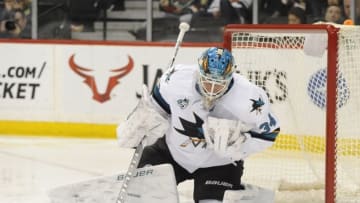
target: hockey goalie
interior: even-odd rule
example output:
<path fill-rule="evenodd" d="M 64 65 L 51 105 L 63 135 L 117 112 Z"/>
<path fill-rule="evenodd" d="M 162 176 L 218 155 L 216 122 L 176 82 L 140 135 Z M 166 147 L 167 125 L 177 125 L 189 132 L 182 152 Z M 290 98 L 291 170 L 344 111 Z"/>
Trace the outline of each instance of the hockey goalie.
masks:
<path fill-rule="evenodd" d="M 275 194 L 267 189 L 245 184 L 241 180 L 244 162 L 248 156 L 260 152 L 273 145 L 280 130 L 279 122 L 276 116 L 272 113 L 267 95 L 263 90 L 235 72 L 235 62 L 233 56 L 228 50 L 217 47 L 212 47 L 205 50 L 200 56 L 197 63 L 190 65 L 176 65 L 164 73 L 150 95 L 145 88 L 142 99 L 127 119 L 118 126 L 117 131 L 118 142 L 121 147 L 135 147 L 148 141 L 139 159 L 137 167 L 143 168 L 165 164 L 171 164 L 176 184 L 189 180 L 194 180 L 193 200 L 197 203 L 244 202 L 260 203 L 273 202 Z"/>

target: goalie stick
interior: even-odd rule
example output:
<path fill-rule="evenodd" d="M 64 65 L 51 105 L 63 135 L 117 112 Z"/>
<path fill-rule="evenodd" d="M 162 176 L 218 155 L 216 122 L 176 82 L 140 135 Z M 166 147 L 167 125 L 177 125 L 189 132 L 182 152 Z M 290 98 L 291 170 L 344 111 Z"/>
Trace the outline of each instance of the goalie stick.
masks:
<path fill-rule="evenodd" d="M 168 71 L 166 80 L 168 80 L 170 76 L 174 71 L 174 66 L 173 66 L 179 49 L 181 42 L 182 44 L 183 38 L 185 34 L 189 29 L 190 27 L 188 23 L 182 22 L 179 26 L 180 31 L 178 35 L 174 50 L 175 50 L 171 61 L 167 68 L 170 71 Z"/>
<path fill-rule="evenodd" d="M 124 180 L 117 199 L 117 203 L 124 203 L 127 195 L 127 191 L 129 186 L 130 181 L 132 178 L 133 174 L 137 167 L 144 148 L 144 141 L 146 137 L 147 136 L 143 136 L 139 144 L 136 148 L 131 160 L 130 164 L 124 178 Z"/>
<path fill-rule="evenodd" d="M 144 135 L 141 140 L 139 144 L 136 148 L 125 176 L 124 181 L 120 190 L 116 203 L 125 203 L 125 202 L 127 195 L 127 191 L 133 175 L 137 167 L 142 154 L 144 148 L 144 144 L 146 137 L 146 135 Z M 179 24 L 179 28 L 180 32 L 179 32 L 175 46 L 174 50 L 175 48 L 174 54 L 170 63 L 168 67 L 170 75 L 174 70 L 173 66 L 176 57 L 180 46 L 183 40 L 183 38 L 185 34 L 189 29 L 190 28 L 189 24 L 183 22 Z"/>
<path fill-rule="evenodd" d="M 184 22 L 183 22 L 181 23 L 180 23 L 179 27 L 180 31 L 178 35 L 177 40 L 175 45 L 175 49 L 173 57 L 169 66 L 169 68 L 172 68 L 173 65 L 179 49 L 181 42 L 182 44 L 183 38 L 185 34 L 189 29 L 190 28 L 189 24 L 188 24 Z"/>

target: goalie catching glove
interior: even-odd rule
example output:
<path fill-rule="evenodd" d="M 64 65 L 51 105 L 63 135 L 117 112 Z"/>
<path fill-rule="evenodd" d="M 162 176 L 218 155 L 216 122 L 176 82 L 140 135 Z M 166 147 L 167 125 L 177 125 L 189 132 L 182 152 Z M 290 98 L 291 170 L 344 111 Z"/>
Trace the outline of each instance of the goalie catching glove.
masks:
<path fill-rule="evenodd" d="M 234 161 L 239 160 L 243 158 L 243 150 L 246 143 L 251 137 L 249 133 L 246 133 L 251 129 L 240 121 L 234 120 L 223 119 L 212 117 L 208 117 L 207 121 L 205 121 L 203 125 L 205 140 L 206 138 L 207 147 L 214 150 L 218 155 L 229 158 Z"/>
<path fill-rule="evenodd" d="M 135 147 L 139 144 L 143 137 L 151 138 L 147 140 L 147 144 L 151 144 L 151 142 L 164 135 L 167 130 L 169 126 L 168 120 L 156 110 L 154 104 L 150 101 L 150 97 L 148 89 L 146 85 L 143 85 L 143 94 L 141 99 L 132 113 L 128 116 L 127 120 L 121 123 L 117 128 L 117 134 L 118 142 L 121 147 L 126 147 L 130 148 Z"/>

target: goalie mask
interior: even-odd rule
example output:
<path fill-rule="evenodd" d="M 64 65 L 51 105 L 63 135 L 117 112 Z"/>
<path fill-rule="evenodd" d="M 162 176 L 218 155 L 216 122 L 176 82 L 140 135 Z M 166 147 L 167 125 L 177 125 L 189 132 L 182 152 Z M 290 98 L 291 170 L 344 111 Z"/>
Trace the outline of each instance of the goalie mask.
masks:
<path fill-rule="evenodd" d="M 234 63 L 234 59 L 232 55 L 228 50 L 220 48 L 213 47 L 206 50 L 200 57 L 198 61 L 200 70 L 198 80 L 199 89 L 205 100 L 205 107 L 210 108 L 213 102 L 224 94 L 228 89 L 230 83 L 232 79 L 232 75 L 235 69 L 233 65 Z"/>

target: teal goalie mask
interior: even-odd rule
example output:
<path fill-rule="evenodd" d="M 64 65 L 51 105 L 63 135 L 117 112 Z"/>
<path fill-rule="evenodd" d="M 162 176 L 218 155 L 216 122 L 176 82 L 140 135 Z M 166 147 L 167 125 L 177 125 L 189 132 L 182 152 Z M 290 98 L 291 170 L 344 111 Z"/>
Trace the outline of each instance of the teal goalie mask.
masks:
<path fill-rule="evenodd" d="M 235 69 L 234 66 L 234 59 L 232 55 L 227 49 L 213 47 L 206 50 L 200 57 L 198 61 L 200 70 L 198 79 L 199 87 L 201 93 L 207 101 L 211 103 L 215 100 L 222 96 L 227 90 L 232 79 L 232 75 Z"/>

